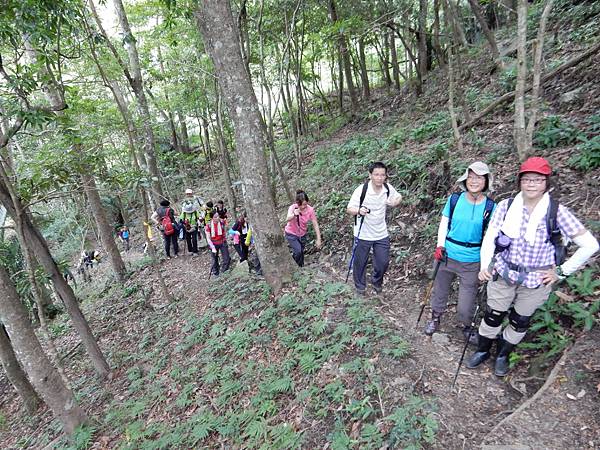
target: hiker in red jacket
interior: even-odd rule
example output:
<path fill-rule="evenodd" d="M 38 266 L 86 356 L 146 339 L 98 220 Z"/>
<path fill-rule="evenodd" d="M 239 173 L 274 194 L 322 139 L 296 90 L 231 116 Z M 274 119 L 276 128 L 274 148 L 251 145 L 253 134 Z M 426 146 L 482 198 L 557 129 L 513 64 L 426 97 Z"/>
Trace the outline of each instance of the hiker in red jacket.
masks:
<path fill-rule="evenodd" d="M 160 202 L 160 205 L 152 215 L 151 218 L 161 232 L 163 236 L 165 252 L 168 259 L 171 258 L 170 248 L 172 244 L 174 253 L 174 257 L 177 258 L 179 250 L 177 241 L 178 229 L 175 218 L 175 214 L 173 208 L 170 207 L 170 202 L 165 199 Z"/>
<path fill-rule="evenodd" d="M 213 262 L 211 270 L 211 273 L 218 277 L 220 272 L 219 267 L 219 250 L 222 255 L 221 273 L 222 272 L 229 270 L 230 260 L 226 237 L 226 222 L 220 217 L 218 212 L 215 212 L 211 220 L 205 225 L 205 231 L 208 245 L 212 253 Z"/>

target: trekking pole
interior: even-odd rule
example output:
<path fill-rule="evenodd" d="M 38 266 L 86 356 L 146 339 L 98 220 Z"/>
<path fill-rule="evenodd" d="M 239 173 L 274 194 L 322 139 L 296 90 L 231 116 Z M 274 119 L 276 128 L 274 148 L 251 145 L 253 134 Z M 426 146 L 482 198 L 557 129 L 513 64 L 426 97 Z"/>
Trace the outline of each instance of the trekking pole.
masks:
<path fill-rule="evenodd" d="M 415 325 L 415 329 L 418 328 L 419 323 L 421 319 L 425 308 L 429 302 L 433 287 L 440 265 L 442 261 L 437 259 L 434 264 L 432 273 L 430 277 L 431 280 L 426 290 L 426 292 L 421 303 L 421 307 L 420 312 Z"/>
<path fill-rule="evenodd" d="M 359 227 L 358 232 L 355 238 L 354 239 L 352 253 L 351 258 L 349 264 L 347 275 L 345 279 L 345 283 L 347 283 L 350 273 L 352 269 L 352 266 L 355 255 L 355 251 L 358 243 L 358 241 L 364 220 L 365 216 L 364 215 L 361 217 L 361 221 Z"/>
<path fill-rule="evenodd" d="M 460 358 L 456 372 L 452 383 L 451 390 L 453 390 L 458 376 L 471 338 L 474 332 L 475 328 L 475 323 L 481 307 L 481 304 L 486 300 L 484 298 L 486 294 L 487 290 L 487 282 L 482 284 L 477 295 L 477 299 L 478 299 L 475 311 L 472 317 L 471 321 L 469 334 L 466 338 L 462 353 Z"/>

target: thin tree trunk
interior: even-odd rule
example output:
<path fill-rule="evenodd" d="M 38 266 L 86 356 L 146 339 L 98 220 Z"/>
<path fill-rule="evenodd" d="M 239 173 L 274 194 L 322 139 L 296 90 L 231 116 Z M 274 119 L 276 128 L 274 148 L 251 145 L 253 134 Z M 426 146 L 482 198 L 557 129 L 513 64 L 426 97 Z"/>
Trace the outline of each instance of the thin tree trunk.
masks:
<path fill-rule="evenodd" d="M 447 10 L 452 26 L 453 32 L 455 36 L 455 41 L 460 43 L 462 47 L 468 47 L 468 42 L 463 27 L 460 21 L 460 17 L 456 6 L 453 2 L 453 0 L 442 0 L 447 2 L 448 6 Z"/>
<path fill-rule="evenodd" d="M 49 276 L 71 319 L 74 327 L 78 333 L 86 350 L 89 355 L 94 368 L 101 379 L 105 378 L 109 372 L 109 367 L 88 324 L 79 307 L 77 299 L 68 283 L 64 279 L 49 250 L 47 243 L 27 215 L 23 214 L 22 218 L 26 241 L 30 243 L 32 251 Z M 0 182 L 0 203 L 4 204 L 9 215 L 14 218 L 17 210 L 13 204 L 4 182 Z"/>
<path fill-rule="evenodd" d="M 529 151 L 527 143 L 525 116 L 525 88 L 527 77 L 527 50 L 526 46 L 527 30 L 527 8 L 528 10 L 527 0 L 518 0 L 517 49 L 517 75 L 515 91 L 514 114 L 514 140 L 518 155 L 521 160 L 525 159 Z"/>
<path fill-rule="evenodd" d="M 20 397 L 27 412 L 30 416 L 35 414 L 40 405 L 41 400 L 35 391 L 33 387 L 27 378 L 25 373 L 18 362 L 12 347 L 10 340 L 2 323 L 0 323 L 0 361 L 8 378 Z"/>
<path fill-rule="evenodd" d="M 107 220 L 106 213 L 101 201 L 97 188 L 95 180 L 91 170 L 81 174 L 81 178 L 84 190 L 97 226 L 103 248 L 107 252 L 116 279 L 120 284 L 124 283 L 127 276 L 126 268 L 116 243 L 113 237 L 113 231 Z"/>
<path fill-rule="evenodd" d="M 364 99 L 370 99 L 370 90 L 368 73 L 367 68 L 367 63 L 365 53 L 365 48 L 364 37 L 360 37 L 358 41 L 358 53 L 361 79 L 363 96 Z"/>
<path fill-rule="evenodd" d="M 217 0 L 202 0 L 195 15 L 208 52 L 214 64 L 220 87 L 230 115 L 235 127 L 236 147 L 242 180 L 245 187 L 245 204 L 256 235 L 256 243 L 267 282 L 276 292 L 280 290 L 283 284 L 290 280 L 293 269 L 293 262 L 280 229 L 274 205 L 270 196 L 264 194 L 269 191 L 268 169 L 264 151 L 265 141 L 258 104 L 250 81 L 246 73 L 237 41 L 236 33 L 229 2 Z"/>
<path fill-rule="evenodd" d="M 493 60 L 495 64 L 500 69 L 502 65 L 496 41 L 494 34 L 489 28 L 478 0 L 468 0 L 472 10 L 489 44 L 492 55 Z"/>
<path fill-rule="evenodd" d="M 349 52 L 345 34 L 339 31 L 338 38 L 338 42 L 341 60 L 340 63 L 342 65 L 346 83 L 351 103 L 351 113 L 354 117 L 358 111 L 358 101 L 352 76 L 352 70 Z M 338 21 L 338 17 L 336 7 L 335 0 L 329 0 L 328 4 L 331 23 L 334 24 Z"/>
<path fill-rule="evenodd" d="M 181 132 L 181 143 L 182 151 L 190 154 L 191 150 L 185 114 L 178 110 L 178 118 L 180 126 Z"/>
<path fill-rule="evenodd" d="M 394 30 L 390 28 L 388 35 L 388 42 L 390 53 L 393 79 L 395 88 L 400 91 L 400 77 L 399 72 L 400 72 L 397 54 L 397 52 L 394 34 Z"/>
<path fill-rule="evenodd" d="M 390 75 L 389 68 L 390 63 L 389 58 L 388 31 L 386 27 L 381 30 L 381 40 L 382 44 L 381 51 L 378 52 L 382 74 L 383 79 L 387 88 L 391 87 L 392 83 L 392 79 Z M 377 45 L 375 47 L 377 50 Z"/>
<path fill-rule="evenodd" d="M 419 72 L 421 77 L 421 81 L 424 82 L 428 70 L 427 45 L 427 22 L 428 4 L 428 0 L 419 0 L 419 18 L 418 41 L 418 54 Z"/>
<path fill-rule="evenodd" d="M 155 154 L 155 139 L 152 127 L 152 121 L 144 89 L 143 79 L 141 73 L 139 57 L 137 51 L 136 42 L 130 28 L 123 4 L 121 0 L 114 0 L 115 9 L 124 35 L 123 41 L 129 57 L 129 67 L 124 63 L 119 54 L 110 41 L 110 38 L 105 31 L 103 27 L 92 0 L 88 0 L 90 10 L 101 33 L 104 37 L 108 46 L 119 64 L 135 95 L 138 102 L 138 108 L 142 118 L 144 134 L 144 150 L 149 174 L 151 178 L 152 194 L 155 203 L 159 202 L 160 198 L 164 198 L 163 191 L 160 181 L 160 175 Z"/>
<path fill-rule="evenodd" d="M 85 413 L 77 404 L 72 392 L 65 386 L 58 372 L 47 358 L 41 346 L 29 321 L 27 313 L 5 269 L 0 265 L 0 315 L 0 319 L 5 327 L 15 352 L 36 391 L 50 408 L 62 425 L 65 433 L 72 436 L 77 427 L 87 422 L 87 417 Z"/>
<path fill-rule="evenodd" d="M 222 94 L 219 93 L 219 86 L 215 80 L 215 91 L 217 96 L 216 103 L 217 112 L 216 114 L 217 118 L 216 131 L 218 138 L 218 143 L 221 154 L 221 158 L 223 179 L 228 200 L 229 205 L 234 215 L 237 208 L 236 198 L 232 186 L 232 181 L 230 175 L 230 170 L 229 159 L 227 154 L 228 150 L 223 131 L 222 102 Z"/>
<path fill-rule="evenodd" d="M 434 21 L 432 27 L 432 45 L 437 56 L 440 68 L 444 68 L 446 64 L 446 60 L 440 41 L 440 2 L 444 0 L 434 0 L 433 8 L 434 10 Z"/>
<path fill-rule="evenodd" d="M 529 119 L 526 130 L 527 145 L 530 150 L 532 147 L 533 135 L 536 123 L 539 106 L 539 95 L 541 80 L 541 59 L 542 61 L 545 32 L 548 17 L 553 6 L 554 0 L 547 0 L 540 21 L 538 30 L 537 39 L 533 45 L 533 71 L 532 92 L 530 100 L 530 110 Z"/>

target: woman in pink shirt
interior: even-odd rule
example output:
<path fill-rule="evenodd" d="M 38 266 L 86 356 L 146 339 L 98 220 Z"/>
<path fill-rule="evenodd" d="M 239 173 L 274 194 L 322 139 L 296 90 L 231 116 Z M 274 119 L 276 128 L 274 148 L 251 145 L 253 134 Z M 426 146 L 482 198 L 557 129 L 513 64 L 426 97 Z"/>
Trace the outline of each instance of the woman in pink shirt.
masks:
<path fill-rule="evenodd" d="M 309 200 L 307 195 L 303 190 L 298 190 L 296 196 L 296 202 L 289 207 L 286 219 L 287 223 L 285 227 L 285 236 L 292 251 L 294 260 L 302 268 L 304 264 L 304 248 L 306 244 L 306 236 L 308 223 L 312 222 L 316 235 L 316 245 L 317 249 L 321 249 L 321 236 L 319 227 L 315 212 L 312 206 L 309 205 Z"/>

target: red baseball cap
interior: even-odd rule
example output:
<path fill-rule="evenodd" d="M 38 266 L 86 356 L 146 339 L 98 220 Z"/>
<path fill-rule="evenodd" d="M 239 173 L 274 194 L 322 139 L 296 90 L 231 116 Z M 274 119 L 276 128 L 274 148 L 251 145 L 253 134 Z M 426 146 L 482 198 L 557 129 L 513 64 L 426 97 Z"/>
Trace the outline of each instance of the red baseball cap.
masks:
<path fill-rule="evenodd" d="M 519 174 L 527 172 L 531 172 L 538 173 L 543 175 L 550 176 L 552 172 L 551 167 L 547 160 L 541 157 L 530 157 L 520 165 Z"/>

